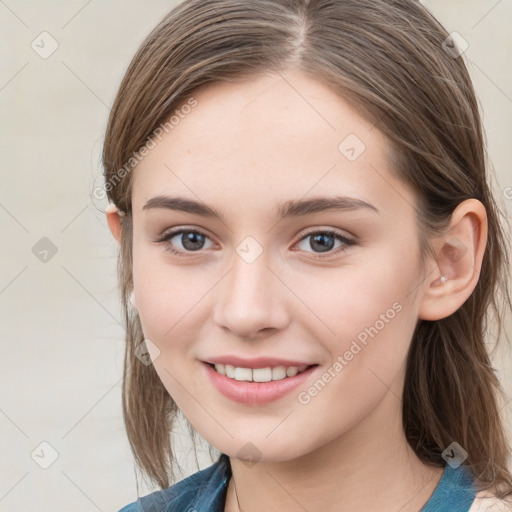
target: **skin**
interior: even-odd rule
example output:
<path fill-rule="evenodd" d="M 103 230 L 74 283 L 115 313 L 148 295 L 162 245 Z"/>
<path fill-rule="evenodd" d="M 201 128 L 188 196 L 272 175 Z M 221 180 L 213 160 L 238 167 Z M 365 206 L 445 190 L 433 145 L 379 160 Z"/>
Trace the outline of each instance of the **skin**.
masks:
<path fill-rule="evenodd" d="M 418 319 L 435 320 L 449 316 L 463 304 L 476 286 L 487 235 L 485 208 L 474 198 L 461 203 L 454 212 L 447 233 L 433 241 L 437 257 L 421 266 L 413 193 L 390 172 L 386 138 L 326 86 L 293 69 L 245 82 L 215 85 L 194 94 L 199 104 L 132 170 L 134 231 L 133 266 L 135 301 L 145 335 L 161 352 L 151 349 L 155 368 L 169 393 L 198 432 L 210 443 L 230 457 L 233 473 L 228 489 L 225 511 L 402 511 L 418 511 L 429 498 L 442 475 L 442 469 L 425 466 L 408 446 L 401 424 L 401 404 L 406 354 Z M 305 385 L 276 401 L 263 405 L 241 404 L 224 397 L 210 383 L 199 361 L 225 354 L 253 357 L 263 355 L 298 359 L 320 365 Z M 351 345 L 352 341 L 398 301 L 402 308 L 308 404 L 299 403 L 297 393 L 308 389 Z M 322 212 L 281 220 L 275 216 L 276 207 L 286 200 L 341 195 L 363 199 L 378 208 L 378 213 L 367 209 Z M 142 210 L 147 200 L 161 193 L 201 201 L 224 213 L 224 222 L 189 213 L 160 209 Z M 204 247 L 186 252 L 181 235 L 172 239 L 175 248 L 186 253 L 186 257 L 175 256 L 154 240 L 174 228 L 194 228 L 205 234 Z M 334 231 L 357 242 L 336 254 L 342 243 L 329 238 L 334 247 L 324 254 L 305 233 L 313 229 Z M 337 149 L 348 134 L 355 134 L 367 148 L 352 162 Z M 264 252 L 249 264 L 235 250 L 248 235 L 256 239 Z M 259 460 L 251 465 L 236 456 L 249 441 L 257 447 Z M 119 243 L 121 230 L 117 211 L 108 211 L 107 223 Z M 460 259 L 446 256 L 455 237 L 467 250 Z"/>

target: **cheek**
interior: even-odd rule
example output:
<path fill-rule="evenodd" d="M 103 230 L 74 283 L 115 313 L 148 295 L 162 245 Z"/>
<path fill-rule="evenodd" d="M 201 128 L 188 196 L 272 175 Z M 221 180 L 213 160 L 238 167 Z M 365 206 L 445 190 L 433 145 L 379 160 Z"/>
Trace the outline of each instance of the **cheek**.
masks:
<path fill-rule="evenodd" d="M 403 366 L 415 325 L 415 306 L 407 299 L 408 287 L 390 289 L 385 279 L 375 279 L 371 286 L 346 295 L 335 302 L 338 307 L 324 307 L 324 319 L 336 333 L 323 336 L 323 343 L 330 353 L 331 361 L 308 387 L 297 390 L 298 411 L 310 418 L 323 418 L 329 410 L 323 434 L 324 441 L 349 430 L 363 420 L 388 394 L 390 403 L 399 408 Z M 330 299 L 335 300 L 334 294 Z"/>
<path fill-rule="evenodd" d="M 411 292 L 414 288 L 417 270 L 410 265 L 409 268 L 397 255 L 383 252 L 372 256 L 372 261 L 360 262 L 335 270 L 330 270 L 328 280 L 321 273 L 315 278 L 311 276 L 295 276 L 294 289 L 300 297 L 304 297 L 304 302 L 310 309 L 309 317 L 315 316 L 325 328 L 326 339 L 341 340 L 353 339 L 375 323 L 381 331 L 383 321 L 387 327 L 389 319 L 395 318 L 398 309 L 405 308 L 407 303 L 411 302 Z"/>
<path fill-rule="evenodd" d="M 133 276 L 139 318 L 145 338 L 150 340 L 157 347 L 151 356 L 153 365 L 162 383 L 179 407 L 187 410 L 191 394 L 195 396 L 194 381 L 190 379 L 190 367 L 187 361 L 191 359 L 197 336 L 194 330 L 199 303 L 209 287 L 206 281 L 184 267 L 180 267 L 166 262 L 165 256 L 154 250 L 134 249 Z"/>
<path fill-rule="evenodd" d="M 133 278 L 136 291 L 137 308 L 145 336 L 157 340 L 159 344 L 170 345 L 179 332 L 182 338 L 183 330 L 188 324 L 192 315 L 213 283 L 209 284 L 210 279 L 206 272 L 198 272 L 194 266 L 181 266 L 171 262 L 162 247 L 154 248 L 138 247 L 134 246 L 133 263 Z"/>
<path fill-rule="evenodd" d="M 331 367 L 336 361 L 340 362 L 333 370 L 334 375 L 343 375 L 342 379 L 354 384 L 361 394 L 365 393 L 381 379 L 388 384 L 395 378 L 406 356 L 412 335 L 417 322 L 417 308 L 412 291 L 416 286 L 418 268 L 414 265 L 414 254 L 407 265 L 393 250 L 381 252 L 373 263 L 369 262 L 346 269 L 340 272 L 339 280 L 333 279 L 329 283 L 314 287 L 309 286 L 307 304 L 321 321 L 316 323 L 321 326 L 316 330 L 316 336 L 321 339 L 331 357 Z"/>

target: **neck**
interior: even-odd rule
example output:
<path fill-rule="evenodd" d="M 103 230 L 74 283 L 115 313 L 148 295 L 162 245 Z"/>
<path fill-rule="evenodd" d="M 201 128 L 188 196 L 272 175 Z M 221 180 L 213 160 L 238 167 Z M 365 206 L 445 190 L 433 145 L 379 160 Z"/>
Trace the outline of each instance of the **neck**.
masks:
<path fill-rule="evenodd" d="M 430 467 L 421 462 L 407 443 L 401 424 L 401 402 L 391 390 L 372 412 L 352 429 L 322 447 L 292 460 L 273 462 L 259 462 L 248 467 L 245 462 L 231 458 L 232 477 L 227 492 L 225 512 L 255 512 L 263 510 L 268 512 L 287 511 L 321 510 L 325 512 L 337 512 L 341 510 L 364 512 L 373 512 L 377 510 L 399 510 L 403 512 L 417 512 L 428 500 L 442 476 L 443 469 Z"/>

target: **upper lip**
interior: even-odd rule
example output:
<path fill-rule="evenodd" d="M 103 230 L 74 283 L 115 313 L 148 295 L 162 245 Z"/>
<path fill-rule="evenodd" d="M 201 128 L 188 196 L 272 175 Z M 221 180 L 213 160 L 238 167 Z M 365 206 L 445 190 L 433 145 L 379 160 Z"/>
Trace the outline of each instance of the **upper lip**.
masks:
<path fill-rule="evenodd" d="M 205 363 L 216 364 L 231 365 L 235 367 L 240 367 L 253 369 L 282 366 L 287 367 L 295 367 L 310 366 L 316 363 L 313 363 L 295 360 L 289 360 L 280 358 L 266 357 L 261 357 L 249 359 L 232 356 L 221 356 L 217 357 L 214 357 L 204 361 Z"/>

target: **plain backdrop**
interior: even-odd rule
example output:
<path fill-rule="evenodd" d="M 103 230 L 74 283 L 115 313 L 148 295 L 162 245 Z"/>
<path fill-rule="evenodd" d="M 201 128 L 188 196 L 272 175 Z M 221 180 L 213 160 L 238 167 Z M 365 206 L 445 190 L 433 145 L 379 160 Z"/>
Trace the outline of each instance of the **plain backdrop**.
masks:
<path fill-rule="evenodd" d="M 1 67 L 0 84 L 2 183 L 0 190 L 0 224 L 2 232 L 0 284 L 1 337 L 0 352 L 0 512 L 115 511 L 138 497 L 133 463 L 122 422 L 120 395 L 124 344 L 116 277 L 116 244 L 109 231 L 102 211 L 107 203 L 92 196 L 92 189 L 101 182 L 100 152 L 109 109 L 127 65 L 144 37 L 176 3 L 162 0 L 140 1 L 103 0 L 57 1 L 0 0 Z M 427 0 L 423 2 L 450 32 L 457 31 L 470 44 L 464 54 L 483 110 L 489 153 L 497 173 L 493 179 L 498 201 L 511 213 L 512 201 L 511 145 L 512 135 L 512 75 L 510 70 L 512 5 L 511 0 Z M 198 469 L 187 436 L 176 433 L 182 467 L 180 479 Z M 509 350 L 495 358 L 507 395 L 512 397 Z M 204 443 L 198 463 L 202 469 L 211 463 Z M 145 495 L 151 488 L 142 487 L 139 492 Z"/>

